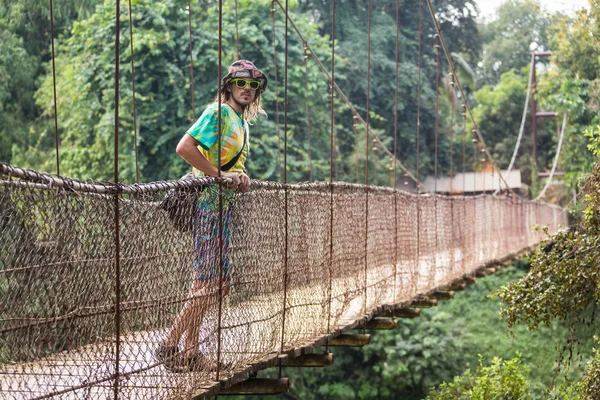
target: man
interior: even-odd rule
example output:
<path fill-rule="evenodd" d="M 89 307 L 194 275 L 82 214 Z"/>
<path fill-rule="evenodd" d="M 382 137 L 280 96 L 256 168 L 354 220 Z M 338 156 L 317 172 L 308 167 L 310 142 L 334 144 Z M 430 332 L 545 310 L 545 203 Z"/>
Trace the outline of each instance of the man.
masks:
<path fill-rule="evenodd" d="M 230 224 L 235 190 L 247 191 L 251 183 L 244 166 L 248 153 L 248 137 L 249 123 L 254 121 L 259 115 L 266 115 L 260 104 L 261 95 L 267 87 L 268 79 L 251 61 L 240 60 L 233 63 L 223 78 L 216 100 L 206 108 L 201 116 L 184 135 L 177 146 L 176 152 L 192 166 L 195 177 L 218 175 L 219 156 L 221 168 L 221 177 L 230 180 L 222 194 L 222 247 L 223 295 L 227 294 L 230 280 L 229 257 Z M 199 335 L 204 316 L 214 304 L 210 304 L 211 296 L 218 288 L 220 274 L 219 261 L 219 187 L 214 183 L 200 193 L 194 219 L 194 283 L 183 308 L 173 324 L 170 331 L 157 350 L 155 357 L 171 370 L 181 372 L 197 370 L 208 364 L 199 350 Z M 221 151 L 219 155 L 219 110 L 218 104 L 219 95 L 221 100 Z M 180 352 L 179 342 L 185 334 L 185 348 Z"/>

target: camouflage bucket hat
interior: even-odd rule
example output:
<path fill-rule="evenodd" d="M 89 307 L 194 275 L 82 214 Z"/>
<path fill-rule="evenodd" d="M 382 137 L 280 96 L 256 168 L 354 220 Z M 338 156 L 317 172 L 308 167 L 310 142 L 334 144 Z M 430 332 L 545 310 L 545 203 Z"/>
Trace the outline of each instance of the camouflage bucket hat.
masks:
<path fill-rule="evenodd" d="M 257 69 L 255 65 L 251 61 L 245 60 L 237 60 L 229 67 L 228 72 L 222 79 L 223 86 L 225 86 L 231 79 L 236 78 L 246 78 L 259 80 L 260 84 L 260 91 L 263 92 L 267 89 L 268 84 L 268 80 L 265 74 L 261 70 Z"/>

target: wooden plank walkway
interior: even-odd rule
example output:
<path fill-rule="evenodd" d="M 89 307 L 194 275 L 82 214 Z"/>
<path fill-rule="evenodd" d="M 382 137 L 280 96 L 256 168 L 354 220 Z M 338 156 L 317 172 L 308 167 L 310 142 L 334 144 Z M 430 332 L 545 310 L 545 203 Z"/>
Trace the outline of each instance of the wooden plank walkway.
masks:
<path fill-rule="evenodd" d="M 225 304 L 223 314 L 222 361 L 230 367 L 221 372 L 220 382 L 215 382 L 215 372 L 171 373 L 153 358 L 153 350 L 167 333 L 163 330 L 136 332 L 121 339 L 119 398 L 137 399 L 205 397 L 217 393 L 220 387 L 227 387 L 246 379 L 250 373 L 283 362 L 288 358 L 313 352 L 316 346 L 324 344 L 327 339 L 357 327 L 382 310 L 410 304 L 410 300 L 418 294 L 428 292 L 448 284 L 461 276 L 447 276 L 434 270 L 430 262 L 422 261 L 418 269 L 418 283 L 409 297 L 394 299 L 393 289 L 410 284 L 415 270 L 410 265 L 398 264 L 397 271 L 413 271 L 410 275 L 398 273 L 398 281 L 394 283 L 394 265 L 386 265 L 369 269 L 368 284 L 368 312 L 364 313 L 364 291 L 332 301 L 332 308 L 337 308 L 337 320 L 332 322 L 333 329 L 329 335 L 319 325 L 320 318 L 310 318 L 309 314 L 319 308 L 325 313 L 327 304 L 301 306 L 298 300 L 307 297 L 307 288 L 289 292 L 289 313 L 286 318 L 295 346 L 281 353 L 278 338 L 280 326 L 281 300 L 263 295 L 237 304 Z M 64 399 L 95 399 L 114 398 L 115 346 L 114 341 L 103 341 L 74 350 L 55 354 L 37 362 L 0 366 L 0 397 L 8 399 L 23 399 L 53 397 Z M 214 328 L 205 338 L 208 348 L 215 335 L 216 319 L 214 313 L 206 318 L 205 325 Z M 451 258 L 448 252 L 437 254 L 436 266 L 448 266 Z M 334 282 L 333 287 L 348 287 L 346 280 L 358 277 L 344 277 Z M 253 321 L 235 325 L 250 313 Z M 463 261 L 459 249 L 454 256 L 455 264 Z M 268 336 L 264 332 L 275 333 Z M 469 270 L 474 272 L 478 267 Z"/>

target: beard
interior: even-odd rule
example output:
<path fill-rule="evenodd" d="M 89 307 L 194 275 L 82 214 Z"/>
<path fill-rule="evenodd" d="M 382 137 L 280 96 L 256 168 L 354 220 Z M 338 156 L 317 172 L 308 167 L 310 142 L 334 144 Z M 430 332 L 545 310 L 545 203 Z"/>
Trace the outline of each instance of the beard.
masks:
<path fill-rule="evenodd" d="M 237 104 L 243 108 L 244 108 L 248 105 L 254 101 L 255 96 L 251 96 L 253 95 L 251 94 L 246 98 L 241 95 L 242 94 L 235 96 L 237 95 L 232 92 L 231 93 L 232 97 L 231 95 L 232 100 L 236 102 Z"/>

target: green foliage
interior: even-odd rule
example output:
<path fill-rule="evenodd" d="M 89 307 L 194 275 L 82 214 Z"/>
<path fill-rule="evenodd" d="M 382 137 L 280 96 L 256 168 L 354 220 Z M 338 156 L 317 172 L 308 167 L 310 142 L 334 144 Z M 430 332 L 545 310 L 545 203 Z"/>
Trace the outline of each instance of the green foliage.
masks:
<path fill-rule="evenodd" d="M 456 376 L 451 383 L 443 383 L 437 389 L 432 391 L 427 398 L 429 400 L 460 400 L 464 399 L 479 400 L 501 399 L 512 400 L 525 400 L 531 398 L 528 392 L 526 377 L 529 370 L 521 361 L 521 355 L 518 353 L 516 358 L 506 361 L 498 357 L 494 358 L 489 366 L 484 365 L 483 357 L 480 357 L 480 363 L 474 376 L 468 369 L 462 376 Z"/>
<path fill-rule="evenodd" d="M 134 176 L 133 131 L 137 129 L 142 180 L 172 179 L 181 175 L 188 167 L 174 152 L 175 144 L 195 119 L 191 109 L 186 1 L 181 0 L 159 2 L 134 0 L 132 4 L 136 84 L 137 127 L 133 122 L 127 2 L 121 1 L 120 125 L 119 158 L 121 180 L 131 182 Z M 56 28 L 58 113 L 61 173 L 79 178 L 112 179 L 112 145 L 114 102 L 114 2 L 94 0 L 57 0 L 55 6 Z M 30 90 L 23 96 L 24 85 L 6 101 L 7 106 L 29 105 L 25 113 L 9 113 L 15 120 L 5 119 L 6 123 L 2 159 L 18 165 L 48 171 L 54 171 L 54 104 L 48 40 L 38 40 L 37 34 L 47 38 L 47 8 L 30 0 L 19 0 L 0 14 L 0 27 L 5 22 L 11 34 L 24 38 L 26 53 L 36 59 L 26 80 Z M 270 90 L 265 93 L 263 102 L 270 118 L 258 122 L 252 130 L 251 151 L 248 168 L 253 178 L 277 180 L 281 178 L 283 143 L 283 117 L 275 113 L 276 97 L 283 111 L 284 21 L 282 12 L 275 12 L 275 43 L 278 70 L 276 78 L 273 62 L 273 34 L 270 23 L 271 1 L 242 1 L 238 2 L 239 43 L 236 39 L 233 4 L 224 2 L 223 59 L 224 67 L 236 57 L 248 58 L 264 69 L 270 79 Z M 312 179 L 329 179 L 329 153 L 330 117 L 328 81 L 318 65 L 309 58 L 304 66 L 303 43 L 290 29 L 288 63 L 287 156 L 288 180 L 307 180 L 312 163 Z M 395 0 L 375 4 L 372 19 L 370 117 L 371 127 L 391 149 L 394 135 L 394 98 L 395 52 L 396 18 Z M 336 81 L 364 118 L 366 110 L 366 13 L 361 2 L 348 0 L 338 6 L 336 29 Z M 415 141 L 417 105 L 418 7 L 401 5 L 400 30 L 398 129 L 398 157 L 411 171 L 415 169 Z M 214 97 L 216 90 L 218 8 L 216 2 L 192 1 L 192 31 L 196 117 Z M 433 171 L 435 76 L 432 21 L 425 7 L 423 14 L 421 140 L 420 170 L 423 175 Z M 473 0 L 436 0 L 434 5 L 451 51 L 473 60 L 479 50 Z M 324 65 L 330 65 L 330 6 L 319 2 L 301 1 L 290 5 L 291 18 Z M 335 101 L 336 120 L 335 179 L 351 181 L 356 180 L 356 154 L 363 172 L 366 145 L 359 148 L 352 127 L 352 114 L 337 95 Z M 385 183 L 390 182 L 389 157 L 379 150 L 371 155 L 370 182 Z M 441 100 L 439 124 L 442 137 L 449 126 L 449 102 L 444 96 Z M 448 170 L 449 142 L 440 138 L 439 172 Z M 310 110 L 310 139 L 307 127 L 307 105 Z M 305 90 L 305 72 L 308 76 L 308 94 Z M 359 135 L 364 135 L 364 127 L 359 127 Z"/>
<path fill-rule="evenodd" d="M 600 61 L 597 56 L 600 52 L 600 0 L 589 0 L 590 11 L 580 10 L 574 19 L 562 16 L 557 17 L 552 29 L 551 45 L 556 50 L 553 54 L 553 61 L 568 75 L 591 81 L 600 78 Z"/>
<path fill-rule="evenodd" d="M 566 183 L 571 190 L 576 188 L 581 177 L 591 170 L 595 158 L 587 150 L 588 141 L 582 133 L 591 129 L 599 123 L 599 81 L 600 61 L 596 58 L 600 48 L 598 37 L 600 33 L 600 22 L 597 0 L 592 0 L 590 11 L 581 10 L 573 19 L 563 16 L 554 18 L 550 38 L 550 45 L 553 50 L 552 60 L 556 67 L 549 69 L 539 82 L 537 98 L 542 108 L 566 113 L 569 119 L 565 134 L 563 156 L 560 162 L 566 172 Z"/>
<path fill-rule="evenodd" d="M 484 43 L 483 48 L 483 57 L 479 65 L 479 80 L 484 84 L 496 84 L 502 75 L 511 70 L 519 71 L 530 63 L 531 57 L 530 52 L 548 50 L 547 35 L 551 22 L 550 16 L 542 10 L 539 0 L 507 0 L 499 7 L 497 18 L 480 26 L 481 35 Z"/>
<path fill-rule="evenodd" d="M 596 164 L 592 172 L 588 177 L 583 188 L 586 204 L 581 222 L 567 230 L 560 231 L 541 245 L 531 258 L 532 269 L 525 277 L 502 288 L 497 294 L 504 304 L 502 314 L 508 318 L 508 326 L 512 327 L 518 322 L 524 323 L 531 329 L 538 329 L 542 324 L 549 325 L 554 320 L 568 320 L 585 319 L 585 307 L 596 307 L 600 295 L 599 254 L 598 249 L 600 245 L 600 164 Z M 600 364 L 598 352 L 586 372 L 584 387 L 587 394 L 599 392 L 595 389 L 600 388 L 598 367 Z M 600 136 L 595 132 L 588 135 L 591 139 L 590 148 L 595 152 L 600 142 Z M 588 321 L 592 324 L 593 316 Z"/>

